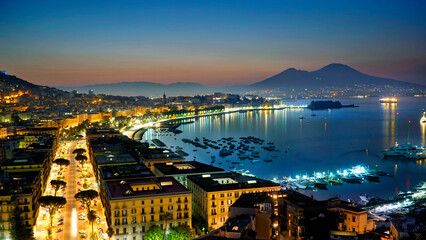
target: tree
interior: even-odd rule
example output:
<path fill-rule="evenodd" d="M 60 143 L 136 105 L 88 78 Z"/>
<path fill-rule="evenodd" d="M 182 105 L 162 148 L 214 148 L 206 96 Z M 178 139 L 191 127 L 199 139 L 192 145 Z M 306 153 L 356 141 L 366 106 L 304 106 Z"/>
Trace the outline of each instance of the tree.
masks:
<path fill-rule="evenodd" d="M 10 221 L 11 225 L 10 234 L 11 234 L 11 238 L 15 240 L 35 240 L 34 236 L 33 235 L 32 228 L 27 229 L 25 224 L 23 218 L 21 217 L 22 211 L 19 207 L 19 202 L 15 199 L 13 202 L 14 207 L 11 213 L 11 217 Z"/>
<path fill-rule="evenodd" d="M 92 228 L 92 231 L 91 231 L 93 235 L 93 225 L 96 220 L 99 217 L 96 215 L 96 211 L 94 210 L 90 210 L 87 215 L 88 220 L 91 224 Z"/>
<path fill-rule="evenodd" d="M 56 210 L 60 207 L 64 206 L 67 202 L 65 198 L 64 197 L 50 196 L 43 196 L 39 198 L 38 202 L 39 202 L 41 206 L 48 208 L 49 213 L 50 217 L 50 227 L 54 226 L 53 225 L 52 220 L 53 222 L 53 217 L 56 212 Z"/>
<path fill-rule="evenodd" d="M 107 229 L 107 234 L 110 240 L 111 240 L 112 236 L 113 238 L 114 233 L 114 229 L 110 227 Z"/>
<path fill-rule="evenodd" d="M 74 152 L 71 153 L 75 154 L 82 155 L 82 154 L 87 152 L 86 151 L 84 148 L 78 148 L 72 151 Z"/>
<path fill-rule="evenodd" d="M 145 234 L 144 236 L 145 240 L 162 240 L 163 238 L 163 230 L 159 227 L 161 226 L 155 225 L 151 225 L 148 230 Z"/>
<path fill-rule="evenodd" d="M 88 158 L 84 155 L 77 155 L 75 158 L 76 162 L 77 160 L 81 166 L 82 168 L 83 166 L 87 160 Z"/>
<path fill-rule="evenodd" d="M 60 166 L 61 168 L 62 171 L 63 166 L 68 166 L 70 163 L 70 161 L 66 159 L 61 158 L 57 159 L 56 159 L 52 162 Z"/>
<path fill-rule="evenodd" d="M 188 225 L 180 225 L 178 226 L 172 227 L 168 230 L 170 230 L 170 234 L 167 235 L 167 240 L 192 240 L 195 236 L 191 229 Z"/>
<path fill-rule="evenodd" d="M 167 225 L 168 220 L 172 220 L 173 218 L 173 214 L 169 212 L 166 212 L 162 214 L 161 217 L 164 222 L 164 227 L 163 232 L 164 230 L 163 234 L 165 240 L 166 239 L 166 235 Z"/>
<path fill-rule="evenodd" d="M 85 191 L 81 191 L 76 194 L 75 193 L 75 198 L 80 200 L 86 207 L 89 214 L 90 209 L 91 201 L 97 197 L 99 196 L 98 192 L 94 190 L 83 190 Z"/>
<path fill-rule="evenodd" d="M 51 180 L 51 182 L 50 182 L 52 186 L 53 187 L 55 192 L 54 191 L 54 196 L 56 196 L 57 192 L 61 187 L 65 187 L 66 186 L 66 182 L 61 180 Z"/>

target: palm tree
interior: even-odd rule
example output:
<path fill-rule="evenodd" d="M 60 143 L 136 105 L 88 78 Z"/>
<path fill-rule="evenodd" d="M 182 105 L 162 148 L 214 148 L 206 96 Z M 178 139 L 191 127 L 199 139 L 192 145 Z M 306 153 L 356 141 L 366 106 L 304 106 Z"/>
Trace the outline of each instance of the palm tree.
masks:
<path fill-rule="evenodd" d="M 96 211 L 94 210 L 90 210 L 88 213 L 87 217 L 89 222 L 91 223 L 92 227 L 92 235 L 93 233 L 93 225 L 96 220 L 98 216 L 96 215 Z"/>

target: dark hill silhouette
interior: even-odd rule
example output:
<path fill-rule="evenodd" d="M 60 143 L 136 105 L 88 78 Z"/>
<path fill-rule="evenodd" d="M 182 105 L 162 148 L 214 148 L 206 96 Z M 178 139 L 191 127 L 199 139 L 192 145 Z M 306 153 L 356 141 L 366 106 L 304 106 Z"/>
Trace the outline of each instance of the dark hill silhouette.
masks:
<path fill-rule="evenodd" d="M 318 70 L 314 71 L 297 70 L 293 68 L 290 68 L 278 74 L 259 82 L 252 84 L 251 87 L 258 89 L 290 88 L 299 89 L 325 87 L 341 87 L 352 86 L 358 84 L 364 84 L 378 86 L 390 85 L 404 87 L 420 87 L 418 86 L 426 87 L 422 85 L 373 76 L 362 73 L 346 65 L 336 63 L 332 63 Z"/>

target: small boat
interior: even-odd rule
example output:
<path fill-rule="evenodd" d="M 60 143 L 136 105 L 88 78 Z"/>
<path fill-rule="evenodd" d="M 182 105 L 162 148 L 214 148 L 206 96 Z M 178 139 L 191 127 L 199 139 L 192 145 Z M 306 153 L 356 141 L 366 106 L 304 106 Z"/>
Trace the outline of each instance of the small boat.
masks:
<path fill-rule="evenodd" d="M 299 117 L 300 120 L 303 120 L 304 118 L 301 114 Z"/>
<path fill-rule="evenodd" d="M 380 182 L 380 176 L 377 175 L 367 174 L 363 176 L 366 178 L 364 179 L 367 179 L 369 181 L 376 182 Z"/>
<path fill-rule="evenodd" d="M 426 113 L 424 109 L 422 112 L 422 118 L 420 120 L 421 123 L 426 123 Z"/>
<path fill-rule="evenodd" d="M 362 183 L 362 179 L 358 177 L 354 176 L 348 176 L 350 177 L 346 177 L 342 178 L 343 181 L 349 183 L 356 184 L 360 184 Z"/>
<path fill-rule="evenodd" d="M 267 162 L 272 162 L 272 159 L 265 159 L 262 161 Z"/>

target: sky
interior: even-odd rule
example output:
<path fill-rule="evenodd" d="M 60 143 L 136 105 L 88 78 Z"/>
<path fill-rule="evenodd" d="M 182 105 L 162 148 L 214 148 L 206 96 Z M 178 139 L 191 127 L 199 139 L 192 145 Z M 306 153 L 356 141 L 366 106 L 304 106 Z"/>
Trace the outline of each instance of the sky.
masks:
<path fill-rule="evenodd" d="M 163 83 L 182 82 L 197 82 L 210 86 L 221 86 L 253 83 L 264 79 L 291 67 L 312 71 L 331 63 L 342 63 L 368 74 L 400 80 L 426 84 L 426 1 L 362 0 L 311 1 L 307 0 L 255 1 L 246 0 L 184 1 L 153 0 L 87 1 L 0 0 L 0 69 L 36 84 L 52 86 L 78 86 L 92 84 L 131 81 L 146 81 Z"/>

